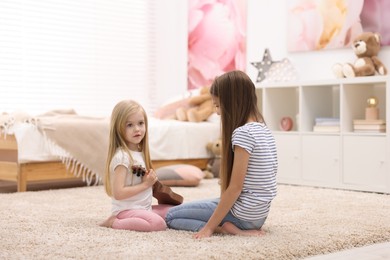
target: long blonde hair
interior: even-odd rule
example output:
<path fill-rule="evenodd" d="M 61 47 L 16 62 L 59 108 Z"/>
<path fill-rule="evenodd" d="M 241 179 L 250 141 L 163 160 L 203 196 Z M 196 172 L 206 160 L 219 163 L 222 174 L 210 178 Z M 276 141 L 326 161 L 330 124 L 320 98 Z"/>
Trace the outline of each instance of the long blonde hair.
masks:
<path fill-rule="evenodd" d="M 145 135 L 143 139 L 140 144 L 140 150 L 142 151 L 147 169 L 153 169 L 150 154 L 148 136 L 148 118 L 146 113 L 142 106 L 138 103 L 132 100 L 123 100 L 118 103 L 114 108 L 111 115 L 110 128 L 109 145 L 107 158 L 106 162 L 105 173 L 105 179 L 104 184 L 106 193 L 110 196 L 112 196 L 111 178 L 110 169 L 110 163 L 118 148 L 120 148 L 127 152 L 130 158 L 131 162 L 133 161 L 130 150 L 128 148 L 125 140 L 126 122 L 128 117 L 140 111 L 143 113 L 145 121 Z"/>
<path fill-rule="evenodd" d="M 234 156 L 231 140 L 233 132 L 235 129 L 246 124 L 247 120 L 251 117 L 255 118 L 257 122 L 264 122 L 264 119 L 257 106 L 257 98 L 254 84 L 247 74 L 238 70 L 228 72 L 216 78 L 213 83 L 210 89 L 210 93 L 218 99 L 220 107 L 222 132 L 222 140 L 221 167 L 220 171 L 221 191 L 225 191 L 230 182 Z"/>

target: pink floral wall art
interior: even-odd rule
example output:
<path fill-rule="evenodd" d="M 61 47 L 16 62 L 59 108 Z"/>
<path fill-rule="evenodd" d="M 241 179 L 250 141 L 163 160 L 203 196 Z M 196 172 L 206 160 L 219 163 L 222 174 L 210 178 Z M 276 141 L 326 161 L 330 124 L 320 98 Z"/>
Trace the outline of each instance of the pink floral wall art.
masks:
<path fill-rule="evenodd" d="M 246 0 L 188 0 L 189 11 L 188 30 L 188 89 L 194 89 L 210 85 L 215 78 L 225 72 L 236 69 L 245 70 L 246 58 Z"/>
<path fill-rule="evenodd" d="M 381 36 L 381 45 L 390 45 L 390 25 L 389 18 L 384 18 L 390 15 L 390 0 L 365 0 L 363 8 L 361 15 L 362 26 L 364 31 L 378 32 Z"/>
<path fill-rule="evenodd" d="M 288 0 L 287 36 L 287 47 L 288 51 L 307 51 L 327 49 L 349 47 L 356 36 L 363 32 L 363 28 L 361 23 L 360 16 L 363 8 L 364 0 Z"/>

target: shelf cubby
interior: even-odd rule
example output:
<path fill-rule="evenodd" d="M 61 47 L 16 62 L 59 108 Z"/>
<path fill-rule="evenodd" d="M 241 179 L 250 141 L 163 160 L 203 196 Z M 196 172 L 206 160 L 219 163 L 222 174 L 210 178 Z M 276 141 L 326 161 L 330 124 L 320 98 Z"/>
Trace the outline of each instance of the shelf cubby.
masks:
<path fill-rule="evenodd" d="M 347 79 L 336 79 L 324 81 L 279 83 L 257 84 L 257 93 L 261 100 L 258 104 L 268 126 L 274 133 L 278 150 L 279 166 L 277 179 L 279 183 L 302 185 L 309 185 L 334 188 L 390 193 L 390 136 L 389 131 L 381 132 L 355 132 L 353 121 L 357 119 L 365 119 L 368 98 L 375 97 L 377 101 L 378 117 L 386 122 L 390 121 L 390 94 L 387 90 L 389 83 L 389 76 L 373 76 Z M 320 118 L 335 118 L 339 120 L 337 131 L 318 131 L 318 127 L 313 131 L 316 122 Z M 290 131 L 282 131 L 280 125 L 282 117 L 290 117 L 294 123 Z"/>

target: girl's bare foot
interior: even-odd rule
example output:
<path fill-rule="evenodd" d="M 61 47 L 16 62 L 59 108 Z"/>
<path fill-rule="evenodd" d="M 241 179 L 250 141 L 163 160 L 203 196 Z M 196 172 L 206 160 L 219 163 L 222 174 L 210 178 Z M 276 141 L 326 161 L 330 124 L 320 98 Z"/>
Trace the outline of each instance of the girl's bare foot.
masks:
<path fill-rule="evenodd" d="M 265 231 L 261 229 L 255 230 L 242 230 L 240 229 L 230 222 L 225 222 L 221 227 L 221 232 L 225 234 L 239 235 L 244 236 L 260 236 L 265 235 Z"/>
<path fill-rule="evenodd" d="M 116 217 L 117 216 L 113 215 L 111 216 L 107 219 L 99 224 L 99 226 L 104 227 L 111 228 L 114 221 Z"/>

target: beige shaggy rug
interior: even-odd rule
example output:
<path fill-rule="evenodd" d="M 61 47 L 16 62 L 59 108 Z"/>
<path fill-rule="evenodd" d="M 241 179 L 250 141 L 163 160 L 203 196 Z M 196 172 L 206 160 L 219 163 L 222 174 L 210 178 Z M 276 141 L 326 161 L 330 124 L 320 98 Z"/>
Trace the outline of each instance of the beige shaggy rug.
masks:
<path fill-rule="evenodd" d="M 170 230 L 151 233 L 141 233 L 103 228 L 96 225 L 109 214 L 110 200 L 105 194 L 102 186 L 86 187 L 18 193 L 0 194 L 1 223 L 0 236 L 0 259 L 279 259 L 298 259 L 313 255 L 324 254 L 348 248 L 357 247 L 378 242 L 390 241 L 390 195 L 284 185 L 279 185 L 277 197 L 272 205 L 270 215 L 265 225 L 266 235 L 261 237 L 246 237 L 217 235 L 203 240 L 194 240 L 189 232 Z M 193 188 L 176 187 L 175 190 L 184 196 L 186 201 L 219 196 L 219 189 L 216 178 L 212 180 L 202 180 L 200 186 Z"/>

